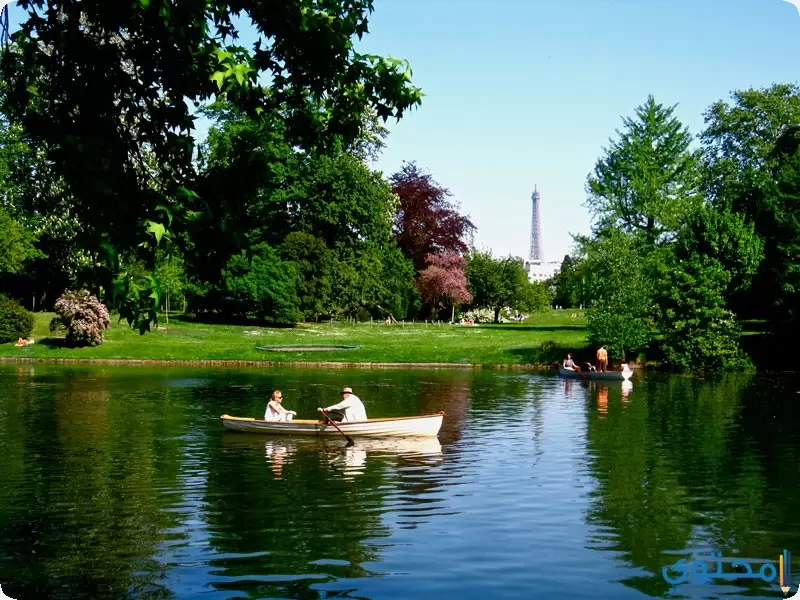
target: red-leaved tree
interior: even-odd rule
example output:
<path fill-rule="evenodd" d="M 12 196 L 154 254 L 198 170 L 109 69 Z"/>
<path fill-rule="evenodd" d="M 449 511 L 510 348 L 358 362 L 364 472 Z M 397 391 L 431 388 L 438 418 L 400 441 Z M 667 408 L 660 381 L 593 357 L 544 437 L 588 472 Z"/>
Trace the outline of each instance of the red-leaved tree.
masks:
<path fill-rule="evenodd" d="M 424 260 L 428 266 L 419 273 L 417 285 L 423 300 L 432 307 L 441 308 L 448 306 L 452 307 L 451 321 L 453 318 L 456 305 L 472 302 L 472 297 L 467 288 L 467 281 L 464 270 L 465 262 L 463 257 L 455 251 L 437 254 L 427 254 Z"/>
<path fill-rule="evenodd" d="M 399 247 L 413 263 L 418 273 L 427 267 L 425 259 L 428 254 L 438 254 L 450 252 L 462 255 L 468 251 L 469 245 L 467 241 L 477 228 L 467 217 L 460 214 L 458 205 L 450 200 L 451 192 L 435 182 L 430 174 L 424 173 L 413 163 L 405 163 L 400 171 L 392 175 L 389 179 L 393 192 L 399 197 L 400 203 L 394 222 L 394 235 Z"/>

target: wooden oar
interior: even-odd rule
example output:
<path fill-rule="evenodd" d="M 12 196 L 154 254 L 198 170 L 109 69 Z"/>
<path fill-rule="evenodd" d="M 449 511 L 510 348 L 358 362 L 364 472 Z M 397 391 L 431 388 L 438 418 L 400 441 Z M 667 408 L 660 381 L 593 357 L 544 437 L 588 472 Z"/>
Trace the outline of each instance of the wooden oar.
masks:
<path fill-rule="evenodd" d="M 348 447 L 354 445 L 354 441 L 340 429 L 338 425 L 331 419 L 326 411 L 322 410 L 322 414 L 326 417 L 327 421 L 335 427 L 346 439 L 348 443 Z"/>

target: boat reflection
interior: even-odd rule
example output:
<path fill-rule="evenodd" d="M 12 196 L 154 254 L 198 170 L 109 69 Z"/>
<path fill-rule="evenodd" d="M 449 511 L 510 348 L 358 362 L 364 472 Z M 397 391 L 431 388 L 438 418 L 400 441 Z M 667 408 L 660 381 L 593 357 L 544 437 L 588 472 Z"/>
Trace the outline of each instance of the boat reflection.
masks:
<path fill-rule="evenodd" d="M 271 470 L 278 479 L 282 478 L 285 468 L 299 452 L 317 452 L 320 460 L 329 466 L 341 469 L 343 475 L 349 478 L 363 473 L 369 457 L 377 459 L 384 458 L 395 458 L 399 464 L 408 465 L 432 466 L 440 464 L 443 460 L 442 446 L 438 438 L 425 437 L 417 438 L 354 438 L 353 446 L 348 446 L 345 441 L 334 438 L 295 438 L 284 436 L 276 436 L 265 439 L 264 436 L 245 436 L 235 433 L 223 435 L 223 445 L 230 448 L 249 448 L 263 452 Z"/>
<path fill-rule="evenodd" d="M 598 389 L 597 394 L 597 405 L 599 413 L 602 419 L 607 415 L 608 409 L 608 386 L 604 385 Z"/>
<path fill-rule="evenodd" d="M 622 383 L 622 400 L 623 404 L 627 404 L 629 401 L 629 395 L 633 388 L 632 382 L 628 380 Z"/>

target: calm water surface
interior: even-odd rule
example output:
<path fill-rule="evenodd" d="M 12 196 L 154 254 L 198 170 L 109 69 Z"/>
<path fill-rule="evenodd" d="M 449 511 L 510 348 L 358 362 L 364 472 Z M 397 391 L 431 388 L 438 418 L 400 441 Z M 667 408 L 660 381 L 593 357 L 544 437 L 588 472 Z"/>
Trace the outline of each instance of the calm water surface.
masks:
<path fill-rule="evenodd" d="M 783 598 L 777 584 L 744 579 L 670 585 L 662 575 L 661 567 L 720 551 L 728 573 L 731 559 L 776 560 L 785 547 L 800 558 L 800 489 L 799 382 L 736 376 L 713 382 L 650 374 L 634 380 L 631 390 L 619 383 L 567 381 L 547 375 L 445 372 L 165 369 L 2 365 L 0 379 L 0 585 L 13 598 L 103 599 L 356 598 Z M 226 432 L 218 415 L 263 416 L 266 396 L 275 385 L 282 389 L 287 407 L 311 418 L 316 406 L 336 403 L 341 385 L 352 385 L 373 418 L 446 411 L 438 442 L 358 442 L 350 449 L 339 439 L 288 438 Z"/>

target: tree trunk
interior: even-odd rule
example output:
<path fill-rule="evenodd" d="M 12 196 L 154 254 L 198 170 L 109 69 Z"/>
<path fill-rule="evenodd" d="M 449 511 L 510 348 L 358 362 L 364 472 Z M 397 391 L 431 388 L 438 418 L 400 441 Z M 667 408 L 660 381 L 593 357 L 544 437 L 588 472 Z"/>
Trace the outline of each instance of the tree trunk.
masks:
<path fill-rule="evenodd" d="M 494 313 L 494 323 L 497 324 L 499 323 L 499 316 L 501 309 L 501 308 L 497 307 L 499 308 L 495 308 Z"/>
<path fill-rule="evenodd" d="M 454 321 L 454 315 L 455 307 L 454 303 L 452 307 L 451 318 L 451 323 L 455 322 Z"/>

